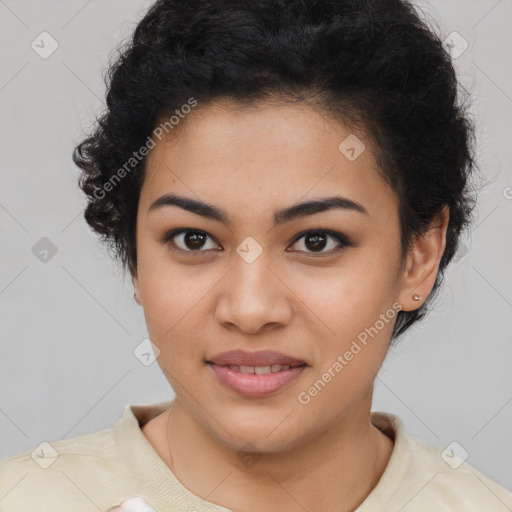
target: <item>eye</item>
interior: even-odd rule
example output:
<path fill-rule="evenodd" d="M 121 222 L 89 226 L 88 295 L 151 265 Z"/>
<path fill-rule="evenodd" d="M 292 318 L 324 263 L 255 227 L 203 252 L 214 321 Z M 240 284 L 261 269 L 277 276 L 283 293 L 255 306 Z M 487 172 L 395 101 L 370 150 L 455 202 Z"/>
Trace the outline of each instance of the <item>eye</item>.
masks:
<path fill-rule="evenodd" d="M 186 252 L 204 252 L 205 250 L 218 249 L 218 245 L 214 243 L 207 244 L 207 239 L 213 240 L 208 234 L 202 231 L 198 230 L 183 228 L 171 230 L 171 231 L 165 234 L 162 242 L 167 243 L 170 241 L 179 249 Z"/>
<path fill-rule="evenodd" d="M 343 234 L 334 232 L 317 230 L 299 234 L 295 239 L 293 243 L 299 245 L 298 251 L 312 254 L 316 253 L 325 254 L 332 254 L 340 251 L 351 244 L 347 237 Z M 299 248 L 304 246 L 305 250 L 301 248 Z M 327 248 L 331 250 L 323 250 Z"/>
<path fill-rule="evenodd" d="M 304 253 L 326 255 L 339 252 L 345 248 L 352 245 L 348 238 L 343 234 L 326 230 L 311 231 L 303 232 L 296 236 L 292 245 L 299 245 L 299 248 L 293 250 Z M 164 235 L 162 242 L 167 243 L 171 241 L 173 245 L 183 252 L 204 252 L 208 250 L 222 250 L 209 234 L 200 230 L 189 228 L 178 228 L 170 231 Z"/>

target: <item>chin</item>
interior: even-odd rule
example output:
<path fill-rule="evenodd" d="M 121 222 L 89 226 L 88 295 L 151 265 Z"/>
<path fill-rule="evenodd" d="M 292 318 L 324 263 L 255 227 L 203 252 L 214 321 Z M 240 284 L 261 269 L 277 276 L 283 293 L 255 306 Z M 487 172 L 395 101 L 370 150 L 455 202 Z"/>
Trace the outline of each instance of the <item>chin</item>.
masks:
<path fill-rule="evenodd" d="M 209 418 L 205 418 L 208 423 L 208 427 L 211 433 L 225 445 L 234 450 L 241 450 L 253 452 L 275 453 L 285 451 L 300 443 L 300 439 L 304 437 L 303 429 L 306 425 L 295 417 L 292 423 L 285 419 L 289 413 L 283 414 L 284 408 L 278 408 L 263 414 L 261 410 L 249 411 L 245 408 L 238 407 L 230 413 L 227 409 L 220 416 L 223 420 L 218 423 Z"/>

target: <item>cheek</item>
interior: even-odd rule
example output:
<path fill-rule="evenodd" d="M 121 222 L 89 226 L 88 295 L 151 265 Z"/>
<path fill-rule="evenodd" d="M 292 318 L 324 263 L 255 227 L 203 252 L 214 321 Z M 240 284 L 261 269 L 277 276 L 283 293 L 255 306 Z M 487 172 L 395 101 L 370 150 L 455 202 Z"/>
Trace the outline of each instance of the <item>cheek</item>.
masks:
<path fill-rule="evenodd" d="M 367 395 L 387 352 L 397 312 L 393 307 L 393 297 L 390 287 L 393 280 L 387 272 L 373 260 L 374 264 L 361 263 L 350 267 L 327 280 L 320 287 L 320 282 L 311 284 L 309 290 L 310 304 L 332 331 L 328 336 L 312 335 L 316 340 L 315 346 L 317 361 L 310 379 L 305 383 L 296 399 L 314 418 L 330 410 L 333 415 L 340 414 Z"/>
<path fill-rule="evenodd" d="M 152 277 L 147 280 L 144 298 L 144 314 L 150 338 L 164 351 L 179 346 L 181 340 L 191 339 L 194 330 L 199 331 L 204 322 L 204 311 L 201 310 L 202 304 L 201 300 L 212 286 L 207 283 L 198 283 L 178 275 L 169 274 Z"/>
<path fill-rule="evenodd" d="M 352 401 L 368 392 L 387 352 L 397 312 L 393 307 L 396 276 L 391 259 L 375 253 L 360 251 L 351 263 L 339 269 L 323 281 L 311 281 L 309 289 L 310 305 L 330 328 L 329 336 L 316 336 L 317 365 L 314 376 L 311 380 L 311 396 L 305 388 L 306 398 L 310 397 L 314 407 L 338 407 L 343 403 L 347 406 Z"/>
<path fill-rule="evenodd" d="M 343 265 L 328 272 L 319 273 L 315 276 L 310 276 L 302 281 L 302 286 L 306 289 L 307 305 L 334 331 L 333 336 L 342 337 L 352 337 L 360 330 L 372 324 L 393 304 L 397 282 L 397 275 L 389 258 L 385 258 L 381 255 L 368 252 L 360 251 L 346 260 Z"/>
<path fill-rule="evenodd" d="M 206 265 L 186 266 L 174 264 L 161 247 L 150 248 L 149 244 L 141 249 L 138 264 L 138 275 L 143 297 L 145 319 L 149 337 L 160 351 L 158 361 L 163 370 L 177 376 L 184 374 L 193 375 L 197 374 L 197 366 L 202 364 L 204 356 L 204 328 L 206 321 L 209 293 L 215 289 L 215 284 L 221 276 Z"/>
<path fill-rule="evenodd" d="M 178 266 L 171 264 L 164 248 L 152 242 L 142 239 L 138 251 L 138 277 L 144 305 L 144 313 L 148 331 L 153 342 L 160 346 L 165 339 L 172 336 L 180 324 L 180 319 L 185 318 L 196 300 L 194 290 L 197 286 L 197 280 L 192 276 L 186 276 Z"/>
<path fill-rule="evenodd" d="M 200 331 L 205 322 L 200 300 L 207 290 L 197 290 L 177 275 L 162 277 L 148 281 L 148 291 L 144 301 L 144 314 L 149 337 L 159 350 L 158 364 L 175 390 L 180 391 L 180 383 L 186 381 L 189 385 L 192 378 L 197 375 L 198 367 L 202 365 L 204 355 L 201 341 Z"/>

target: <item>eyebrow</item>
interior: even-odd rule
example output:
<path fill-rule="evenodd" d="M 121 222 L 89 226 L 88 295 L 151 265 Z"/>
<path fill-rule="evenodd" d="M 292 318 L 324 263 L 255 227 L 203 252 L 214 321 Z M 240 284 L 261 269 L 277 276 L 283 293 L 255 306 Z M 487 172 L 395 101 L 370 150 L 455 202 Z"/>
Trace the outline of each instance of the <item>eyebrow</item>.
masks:
<path fill-rule="evenodd" d="M 332 196 L 299 203 L 277 211 L 274 215 L 274 227 L 299 218 L 326 211 L 336 209 L 340 209 L 354 211 L 368 215 L 367 210 L 360 204 L 350 199 L 340 196 Z M 230 217 L 227 212 L 213 205 L 197 200 L 186 197 L 173 194 L 167 194 L 160 197 L 153 202 L 149 208 L 148 213 L 155 211 L 167 206 L 177 206 L 183 209 L 202 216 L 211 219 L 230 225 L 231 221 Z"/>

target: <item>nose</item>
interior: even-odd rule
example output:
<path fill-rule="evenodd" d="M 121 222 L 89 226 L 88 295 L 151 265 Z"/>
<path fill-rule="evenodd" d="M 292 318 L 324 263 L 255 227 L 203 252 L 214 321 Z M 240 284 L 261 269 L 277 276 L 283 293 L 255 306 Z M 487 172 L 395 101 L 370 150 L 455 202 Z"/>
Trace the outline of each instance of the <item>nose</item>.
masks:
<path fill-rule="evenodd" d="M 225 327 L 231 329 L 237 329 L 248 334 L 254 334 L 286 326 L 291 320 L 293 312 L 291 302 L 290 291 L 276 271 L 271 268 L 270 261 L 262 255 L 250 264 L 237 256 L 234 266 L 222 282 L 223 287 L 216 307 L 216 320 Z"/>

